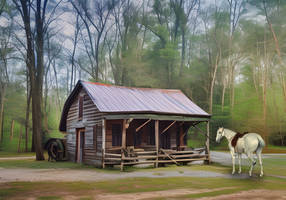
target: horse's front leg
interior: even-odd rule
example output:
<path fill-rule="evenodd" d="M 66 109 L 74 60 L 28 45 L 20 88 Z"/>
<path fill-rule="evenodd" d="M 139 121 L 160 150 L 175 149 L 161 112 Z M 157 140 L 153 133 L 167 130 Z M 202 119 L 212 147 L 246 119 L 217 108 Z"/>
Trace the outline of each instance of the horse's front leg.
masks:
<path fill-rule="evenodd" d="M 236 173 L 235 172 L 235 156 L 234 149 L 231 149 L 230 151 L 232 159 L 232 163 L 233 167 L 232 174 Z"/>
<path fill-rule="evenodd" d="M 238 153 L 238 157 L 239 169 L 238 173 L 240 174 L 241 172 L 241 158 L 242 154 L 240 153 Z"/>

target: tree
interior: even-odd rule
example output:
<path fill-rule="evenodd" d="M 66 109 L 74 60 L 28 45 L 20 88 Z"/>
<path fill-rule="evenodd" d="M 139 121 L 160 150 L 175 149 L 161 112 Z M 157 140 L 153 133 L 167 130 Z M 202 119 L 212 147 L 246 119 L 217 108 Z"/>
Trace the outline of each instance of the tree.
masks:
<path fill-rule="evenodd" d="M 44 64 L 44 43 L 45 35 L 47 31 L 49 25 L 52 21 L 54 13 L 54 11 L 57 7 L 59 3 L 54 3 L 52 10 L 48 19 L 46 19 L 46 12 L 48 8 L 48 0 L 39 0 L 35 1 L 25 0 L 19 0 L 21 1 L 13 0 L 15 6 L 17 10 L 20 15 L 22 20 L 26 38 L 26 66 L 28 70 L 30 83 L 31 87 L 32 109 L 32 123 L 33 135 L 35 138 L 34 142 L 36 154 L 36 160 L 44 160 L 44 157 L 42 145 L 42 105 L 43 85 L 43 81 L 45 69 Z"/>
<path fill-rule="evenodd" d="M 106 1 L 99 1 L 101 0 L 91 1 L 87 0 L 75 2 L 71 0 L 71 3 L 83 22 L 88 36 L 87 42 L 85 48 L 90 61 L 90 66 L 88 69 L 87 67 L 81 68 L 84 70 L 91 75 L 91 76 L 95 81 L 99 81 L 99 63 L 100 47 L 105 31 L 107 31 L 107 26 L 111 12 L 115 5 L 115 1 L 110 0 Z"/>
<path fill-rule="evenodd" d="M 4 102 L 6 94 L 6 89 L 9 83 L 9 81 L 8 62 L 10 55 L 14 52 L 13 48 L 11 44 L 11 37 L 13 30 L 13 24 L 12 19 L 8 24 L 7 26 L 0 26 L 0 144 L 3 140 L 3 130 L 4 110 Z M 12 17 L 11 13 L 9 11 L 10 9 L 5 0 L 1 0 L 3 1 L 0 1 L 0 15 L 1 19 L 6 17 L 1 15 L 3 14 L 4 16 L 4 12 L 9 15 L 7 16 L 12 18 Z"/>

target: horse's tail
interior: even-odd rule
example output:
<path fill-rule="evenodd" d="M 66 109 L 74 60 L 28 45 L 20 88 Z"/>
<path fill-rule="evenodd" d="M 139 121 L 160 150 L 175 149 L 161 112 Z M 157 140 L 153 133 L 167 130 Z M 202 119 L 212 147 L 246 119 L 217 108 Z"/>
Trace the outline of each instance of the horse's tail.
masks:
<path fill-rule="evenodd" d="M 258 136 L 259 146 L 262 150 L 263 147 L 265 147 L 265 142 L 261 136 L 259 134 Z"/>

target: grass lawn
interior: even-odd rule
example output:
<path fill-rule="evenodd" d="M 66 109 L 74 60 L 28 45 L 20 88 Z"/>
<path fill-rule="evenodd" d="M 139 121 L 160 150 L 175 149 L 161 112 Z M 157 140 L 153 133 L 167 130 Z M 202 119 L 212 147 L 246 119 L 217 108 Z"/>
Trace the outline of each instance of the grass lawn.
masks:
<path fill-rule="evenodd" d="M 0 151 L 0 158 L 11 157 L 22 157 L 35 156 L 35 153 L 31 152 L 25 152 L 21 153 L 13 152 Z"/>
<path fill-rule="evenodd" d="M 17 182 L 2 184 L 0 191 L 0 199 L 15 199 L 23 197 L 36 197 L 39 199 L 61 199 L 67 196 L 73 196 L 80 197 L 83 199 L 92 199 L 95 195 L 104 194 L 113 194 L 134 193 L 143 192 L 164 191 L 178 189 L 188 189 L 192 190 L 197 189 L 208 189 L 221 188 L 221 190 L 214 192 L 206 192 L 198 194 L 194 194 L 178 196 L 175 198 L 196 198 L 206 196 L 213 196 L 223 194 L 227 194 L 244 190 L 258 189 L 281 190 L 285 190 L 286 180 L 277 178 L 269 177 L 262 179 L 253 178 L 247 179 L 234 179 L 212 178 L 191 178 L 178 177 L 174 178 L 132 178 L 98 182 Z"/>
<path fill-rule="evenodd" d="M 71 162 L 48 162 L 47 160 L 43 161 L 36 161 L 33 159 L 27 159 L 23 160 L 0 160 L 0 168 L 20 168 L 43 169 L 60 169 L 64 168 L 81 170 L 90 169 L 94 170 L 98 172 L 107 173 L 120 173 L 119 167 L 115 168 L 111 168 L 101 169 L 89 165 L 79 164 Z M 211 171 L 221 173 L 231 173 L 231 166 L 224 166 L 214 163 L 210 165 L 198 165 L 184 166 L 168 165 L 167 167 L 153 168 L 153 166 L 148 167 L 144 168 L 130 167 L 125 167 L 125 172 L 141 171 L 146 172 L 150 171 L 154 172 L 163 171 L 169 171 L 171 170 L 181 172 L 185 170 L 192 170 Z M 277 155 L 270 158 L 264 158 L 263 160 L 264 172 L 266 176 L 276 175 L 277 176 L 286 176 L 286 155 Z M 258 163 L 254 168 L 254 173 L 259 174 L 260 170 Z M 248 172 L 249 166 L 241 166 L 244 173 Z"/>
<path fill-rule="evenodd" d="M 220 195 L 223 194 L 231 194 L 236 192 L 256 189 L 281 190 L 286 190 L 286 178 L 281 178 L 270 176 L 275 175 L 286 176 L 286 156 L 277 156 L 264 159 L 265 177 L 263 178 L 236 179 L 222 178 L 208 178 L 186 177 L 156 178 L 133 178 L 119 179 L 110 181 L 90 182 L 18 182 L 4 183 L 0 184 L 0 199 L 23 199 L 23 197 L 36 197 L 36 199 L 48 200 L 51 199 L 66 199 L 70 197 L 76 197 L 76 199 L 92 199 L 99 195 L 113 195 L 143 192 L 167 191 L 178 189 L 192 190 L 205 189 L 213 189 L 218 188 L 218 191 L 203 192 L 195 194 L 184 194 L 176 196 L 176 199 L 195 198 Z M 105 173 L 122 173 L 117 169 L 98 169 L 91 166 L 84 165 L 68 162 L 59 162 L 37 161 L 29 159 L 27 160 L 0 160 L 0 168 L 11 168 L 54 169 L 65 168 L 83 170 L 90 169 Z M 133 167 L 127 168 L 127 172 L 138 171 L 151 171 L 155 173 L 161 171 L 176 171 L 184 173 L 185 170 L 191 170 L 210 171 L 229 174 L 231 171 L 231 166 L 224 166 L 217 164 L 209 165 L 178 166 L 171 165 L 167 167 L 157 168 L 149 168 L 139 169 Z M 255 166 L 254 173 L 259 174 L 259 168 Z M 248 167 L 244 166 L 243 170 L 244 174 L 248 171 Z M 154 199 L 165 199 L 165 197 L 157 197 Z"/>

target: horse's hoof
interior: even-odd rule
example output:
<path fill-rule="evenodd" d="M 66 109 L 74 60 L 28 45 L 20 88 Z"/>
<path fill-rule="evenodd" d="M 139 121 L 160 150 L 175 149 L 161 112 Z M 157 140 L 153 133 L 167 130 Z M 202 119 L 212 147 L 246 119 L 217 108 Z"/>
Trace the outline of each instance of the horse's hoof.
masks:
<path fill-rule="evenodd" d="M 232 172 L 232 175 L 236 174 L 234 173 L 236 172 Z"/>
<path fill-rule="evenodd" d="M 238 171 L 238 174 L 241 174 L 241 171 Z"/>
<path fill-rule="evenodd" d="M 263 174 L 260 174 L 260 177 L 263 177 Z"/>

